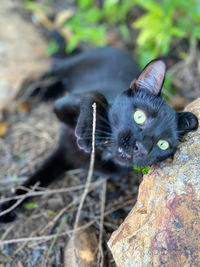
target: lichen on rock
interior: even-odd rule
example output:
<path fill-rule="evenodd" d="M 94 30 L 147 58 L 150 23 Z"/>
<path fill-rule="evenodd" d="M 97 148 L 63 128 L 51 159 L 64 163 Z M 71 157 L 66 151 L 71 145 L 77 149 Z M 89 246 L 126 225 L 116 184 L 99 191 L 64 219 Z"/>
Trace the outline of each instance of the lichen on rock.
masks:
<path fill-rule="evenodd" d="M 200 266 L 200 168 L 200 128 L 197 131 L 189 133 L 183 137 L 173 158 L 152 166 L 148 174 L 144 176 L 139 189 L 138 199 L 136 204 L 130 212 L 125 220 L 118 230 L 113 233 L 109 241 L 109 245 L 115 260 L 118 267 L 170 266 Z M 186 111 L 193 112 L 200 120 L 200 97 L 186 107 Z"/>

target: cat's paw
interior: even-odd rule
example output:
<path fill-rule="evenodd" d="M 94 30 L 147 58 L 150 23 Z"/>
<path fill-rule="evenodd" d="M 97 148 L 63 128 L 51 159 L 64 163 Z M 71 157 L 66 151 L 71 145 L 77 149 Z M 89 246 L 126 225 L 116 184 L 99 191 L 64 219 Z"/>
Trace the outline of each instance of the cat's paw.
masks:
<path fill-rule="evenodd" d="M 93 118 L 89 118 L 91 117 L 83 118 L 82 116 L 79 118 L 80 122 L 78 122 L 75 130 L 75 134 L 77 138 L 77 144 L 80 149 L 87 153 L 90 153 L 92 149 L 92 127 L 91 123 L 92 119 Z M 91 127 L 90 126 L 91 124 Z"/>
<path fill-rule="evenodd" d="M 93 103 L 96 103 L 96 112 L 95 120 L 96 124 L 95 131 L 95 147 L 99 146 L 104 142 L 105 142 L 107 137 L 110 136 L 110 126 L 108 118 L 108 105 L 107 101 L 104 96 L 98 93 L 95 93 L 93 97 L 83 100 L 81 105 L 80 112 L 76 126 L 75 130 L 75 134 L 77 139 L 77 144 L 79 148 L 83 150 L 87 153 L 90 153 L 92 149 L 92 143 L 93 121 L 93 117 L 95 114 L 93 114 Z"/>

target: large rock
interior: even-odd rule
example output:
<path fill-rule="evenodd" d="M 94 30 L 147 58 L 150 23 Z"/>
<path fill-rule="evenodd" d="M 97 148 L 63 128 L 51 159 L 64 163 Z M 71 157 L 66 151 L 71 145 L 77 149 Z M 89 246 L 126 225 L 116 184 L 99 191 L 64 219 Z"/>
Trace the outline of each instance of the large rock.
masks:
<path fill-rule="evenodd" d="M 112 252 L 118 267 L 124 267 L 167 266 L 171 267 L 186 266 L 200 266 L 200 129 L 185 136 L 183 142 L 180 143 L 177 151 L 173 159 L 169 159 L 159 164 L 152 166 L 148 174 L 144 176 L 143 182 L 141 183 L 137 202 L 119 229 L 113 233 L 109 241 L 109 246 Z M 200 98 L 187 106 L 186 110 L 194 113 L 200 120 Z"/>
<path fill-rule="evenodd" d="M 23 19 L 19 12 L 22 8 L 19 1 L 5 0 L 1 0 L 0 9 L 0 111 L 7 108 L 25 82 L 34 79 L 47 69 L 48 65 L 48 60 L 45 54 L 47 47 L 47 45 L 33 25 L 29 22 Z"/>

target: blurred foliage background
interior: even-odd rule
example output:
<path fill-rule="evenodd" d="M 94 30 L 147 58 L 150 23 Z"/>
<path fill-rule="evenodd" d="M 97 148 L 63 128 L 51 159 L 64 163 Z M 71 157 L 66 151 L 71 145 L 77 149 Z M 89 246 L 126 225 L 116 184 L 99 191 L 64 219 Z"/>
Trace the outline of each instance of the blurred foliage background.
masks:
<path fill-rule="evenodd" d="M 51 15 L 51 8 L 47 5 L 55 0 L 32 1 L 34 0 L 24 0 L 24 7 L 34 13 L 35 15 L 46 28 L 59 30 L 65 40 L 65 51 L 67 55 L 83 45 L 92 46 L 101 46 L 110 44 L 109 40 L 110 30 L 113 29 L 119 33 L 119 37 L 134 54 L 140 66 L 143 67 L 151 60 L 157 57 L 165 57 L 168 55 L 174 56 L 177 60 L 186 58 L 191 47 L 197 46 L 200 38 L 200 0 L 132 0 L 88 0 L 66 1 L 69 7 L 67 9 L 57 13 L 53 20 L 50 19 Z M 47 53 L 50 55 L 55 53 L 59 48 L 58 41 L 52 37 Z M 170 93 L 174 93 L 171 84 L 173 78 L 168 75 L 164 86 L 171 89 Z"/>

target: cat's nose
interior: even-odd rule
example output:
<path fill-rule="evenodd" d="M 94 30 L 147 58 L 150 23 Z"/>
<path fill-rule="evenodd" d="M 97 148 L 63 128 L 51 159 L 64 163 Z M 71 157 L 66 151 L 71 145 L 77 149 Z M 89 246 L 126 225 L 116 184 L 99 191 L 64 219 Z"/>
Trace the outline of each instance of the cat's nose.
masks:
<path fill-rule="evenodd" d="M 140 155 L 147 155 L 148 153 L 148 152 L 142 144 L 143 143 L 141 143 L 137 141 L 136 142 L 133 149 L 134 153 Z"/>
<path fill-rule="evenodd" d="M 129 129 L 125 129 L 127 130 L 123 130 L 119 132 L 118 137 L 118 143 L 119 147 L 121 147 L 125 150 L 129 150 L 130 144 L 132 133 Z"/>

